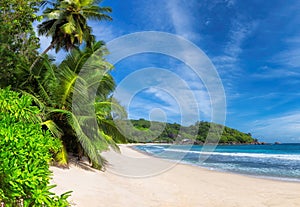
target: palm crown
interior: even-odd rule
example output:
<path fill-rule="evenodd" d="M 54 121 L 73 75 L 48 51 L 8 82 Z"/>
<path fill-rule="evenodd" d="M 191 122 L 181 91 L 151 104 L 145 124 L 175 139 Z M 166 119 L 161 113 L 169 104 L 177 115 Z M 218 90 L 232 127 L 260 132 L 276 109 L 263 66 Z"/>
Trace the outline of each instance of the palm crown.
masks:
<path fill-rule="evenodd" d="M 77 47 L 84 42 L 89 46 L 95 39 L 92 33 L 92 28 L 87 24 L 88 20 L 112 20 L 112 18 L 106 14 L 111 12 L 111 8 L 107 7 L 100 7 L 99 5 L 101 1 L 97 0 L 59 0 L 49 8 L 44 11 L 44 17 L 46 20 L 38 26 L 38 30 L 39 34 L 52 37 L 51 45 L 45 50 L 43 54 L 47 53 L 50 49 L 55 48 L 57 53 L 61 49 L 68 51 L 72 49 Z"/>

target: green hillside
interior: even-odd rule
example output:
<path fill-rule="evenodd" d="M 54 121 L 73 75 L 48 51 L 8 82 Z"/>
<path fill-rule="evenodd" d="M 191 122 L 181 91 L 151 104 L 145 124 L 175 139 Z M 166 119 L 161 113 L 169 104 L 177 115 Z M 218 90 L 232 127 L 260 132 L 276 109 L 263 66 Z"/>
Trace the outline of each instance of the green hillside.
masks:
<path fill-rule="evenodd" d="M 250 133 L 244 133 L 234 129 L 218 124 L 202 121 L 189 126 L 181 126 L 180 124 L 174 123 L 151 122 L 147 120 L 143 119 L 137 120 L 129 120 L 135 128 L 129 132 L 127 132 L 129 142 L 144 142 L 175 143 L 192 143 L 201 144 L 205 142 L 205 140 L 209 142 L 215 142 L 219 137 L 220 132 L 222 132 L 221 137 L 219 141 L 220 144 L 240 144 L 253 143 L 258 141 L 252 137 Z"/>

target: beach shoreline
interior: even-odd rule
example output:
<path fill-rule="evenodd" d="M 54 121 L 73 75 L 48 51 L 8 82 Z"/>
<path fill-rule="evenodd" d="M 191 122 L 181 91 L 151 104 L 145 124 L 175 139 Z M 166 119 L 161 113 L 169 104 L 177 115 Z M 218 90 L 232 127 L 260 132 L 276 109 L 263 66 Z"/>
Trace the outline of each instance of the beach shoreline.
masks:
<path fill-rule="evenodd" d="M 131 148 L 131 149 L 143 154 L 161 159 L 166 161 L 180 164 L 185 165 L 192 166 L 200 168 L 204 170 L 214 171 L 229 174 L 233 174 L 238 175 L 255 178 L 262 179 L 272 180 L 276 181 L 294 183 L 300 183 L 299 179 L 284 177 L 280 177 L 264 175 L 248 174 L 250 173 L 235 172 L 219 168 L 206 167 L 202 165 L 197 164 L 190 162 L 185 161 L 182 159 L 178 161 L 179 160 L 167 159 L 169 158 L 164 158 L 157 156 L 154 155 L 149 152 L 135 148 L 137 146 L 141 146 L 145 145 L 152 146 L 169 146 L 173 144 L 148 143 L 150 144 L 138 143 L 134 143 L 136 144 L 126 144 L 124 145 Z M 245 144 L 242 146 L 249 146 L 249 144 Z M 186 146 L 184 145 L 175 145 L 178 146 Z"/>
<path fill-rule="evenodd" d="M 71 164 L 70 169 L 63 169 L 50 167 L 54 174 L 52 183 L 58 185 L 53 191 L 59 194 L 73 189 L 73 191 L 70 201 L 73 206 L 123 206 L 168 207 L 197 207 L 202 206 L 209 207 L 226 206 L 230 207 L 235 206 L 239 207 L 258 206 L 278 206 L 287 207 L 300 206 L 300 183 L 269 179 L 211 170 L 186 164 L 176 163 L 175 164 L 165 160 L 156 158 L 140 152 L 132 148 L 133 145 L 120 145 L 121 154 L 110 151 L 102 154 L 110 163 L 105 172 L 97 171 L 92 169 L 88 170 L 75 165 Z M 144 174 L 151 173 L 147 176 L 135 176 Z M 162 170 L 157 173 L 152 173 L 156 170 Z M 170 167 L 163 171 L 162 167 Z M 150 168 L 150 165 L 159 166 Z"/>

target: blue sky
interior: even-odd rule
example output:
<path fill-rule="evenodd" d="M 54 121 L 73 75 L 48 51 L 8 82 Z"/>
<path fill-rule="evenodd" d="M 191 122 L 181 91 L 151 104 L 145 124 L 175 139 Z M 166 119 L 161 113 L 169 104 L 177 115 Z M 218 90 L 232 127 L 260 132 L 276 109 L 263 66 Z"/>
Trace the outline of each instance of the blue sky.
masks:
<path fill-rule="evenodd" d="M 104 0 L 101 6 L 110 6 L 113 10 L 113 22 L 92 23 L 94 32 L 98 39 L 108 42 L 118 37 L 135 32 L 146 31 L 162 31 L 182 36 L 196 45 L 205 52 L 214 65 L 222 81 L 226 97 L 226 120 L 225 125 L 250 133 L 255 137 L 263 141 L 300 142 L 300 46 L 300 1 L 296 0 L 285 1 L 281 0 L 264 1 L 259 0 L 144 0 Z M 193 113 L 198 113 L 201 120 L 211 120 L 211 102 L 210 95 L 201 80 L 183 63 L 171 57 L 157 54 L 140 54 L 125 59 L 116 64 L 113 74 L 118 84 L 135 72 L 143 68 L 163 68 L 176 74 L 186 82 L 196 98 L 199 110 L 194 110 Z M 168 91 L 172 87 L 172 83 L 167 90 L 151 87 L 139 91 L 131 100 L 131 104 L 128 108 L 130 118 L 165 119 L 170 122 L 180 123 L 180 113 L 172 93 Z M 159 79 L 166 84 L 170 80 L 165 76 L 158 73 L 153 73 L 153 81 Z M 141 76 L 135 79 L 132 84 L 139 84 L 139 81 L 152 80 Z M 149 117 L 150 112 L 154 109 L 158 112 Z M 177 90 L 179 94 L 184 91 Z"/>

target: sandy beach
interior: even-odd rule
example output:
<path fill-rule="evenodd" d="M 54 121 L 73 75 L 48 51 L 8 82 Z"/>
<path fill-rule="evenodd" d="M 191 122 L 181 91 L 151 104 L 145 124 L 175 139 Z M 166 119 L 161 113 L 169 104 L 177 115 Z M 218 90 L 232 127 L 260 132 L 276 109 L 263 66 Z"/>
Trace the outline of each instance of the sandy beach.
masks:
<path fill-rule="evenodd" d="M 294 183 L 250 177 L 242 175 L 212 171 L 193 166 L 178 164 L 148 156 L 132 149 L 126 145 L 120 145 L 121 154 L 110 151 L 104 153 L 104 157 L 108 160 L 110 164 L 105 172 L 93 170 L 81 163 L 75 163 L 71 164 L 69 169 L 62 169 L 55 167 L 51 167 L 53 174 L 53 178 L 52 182 L 58 186 L 53 191 L 59 194 L 70 190 L 74 191 L 69 199 L 72 206 L 89 207 L 91 206 L 96 207 L 300 207 L 300 183 Z"/>

